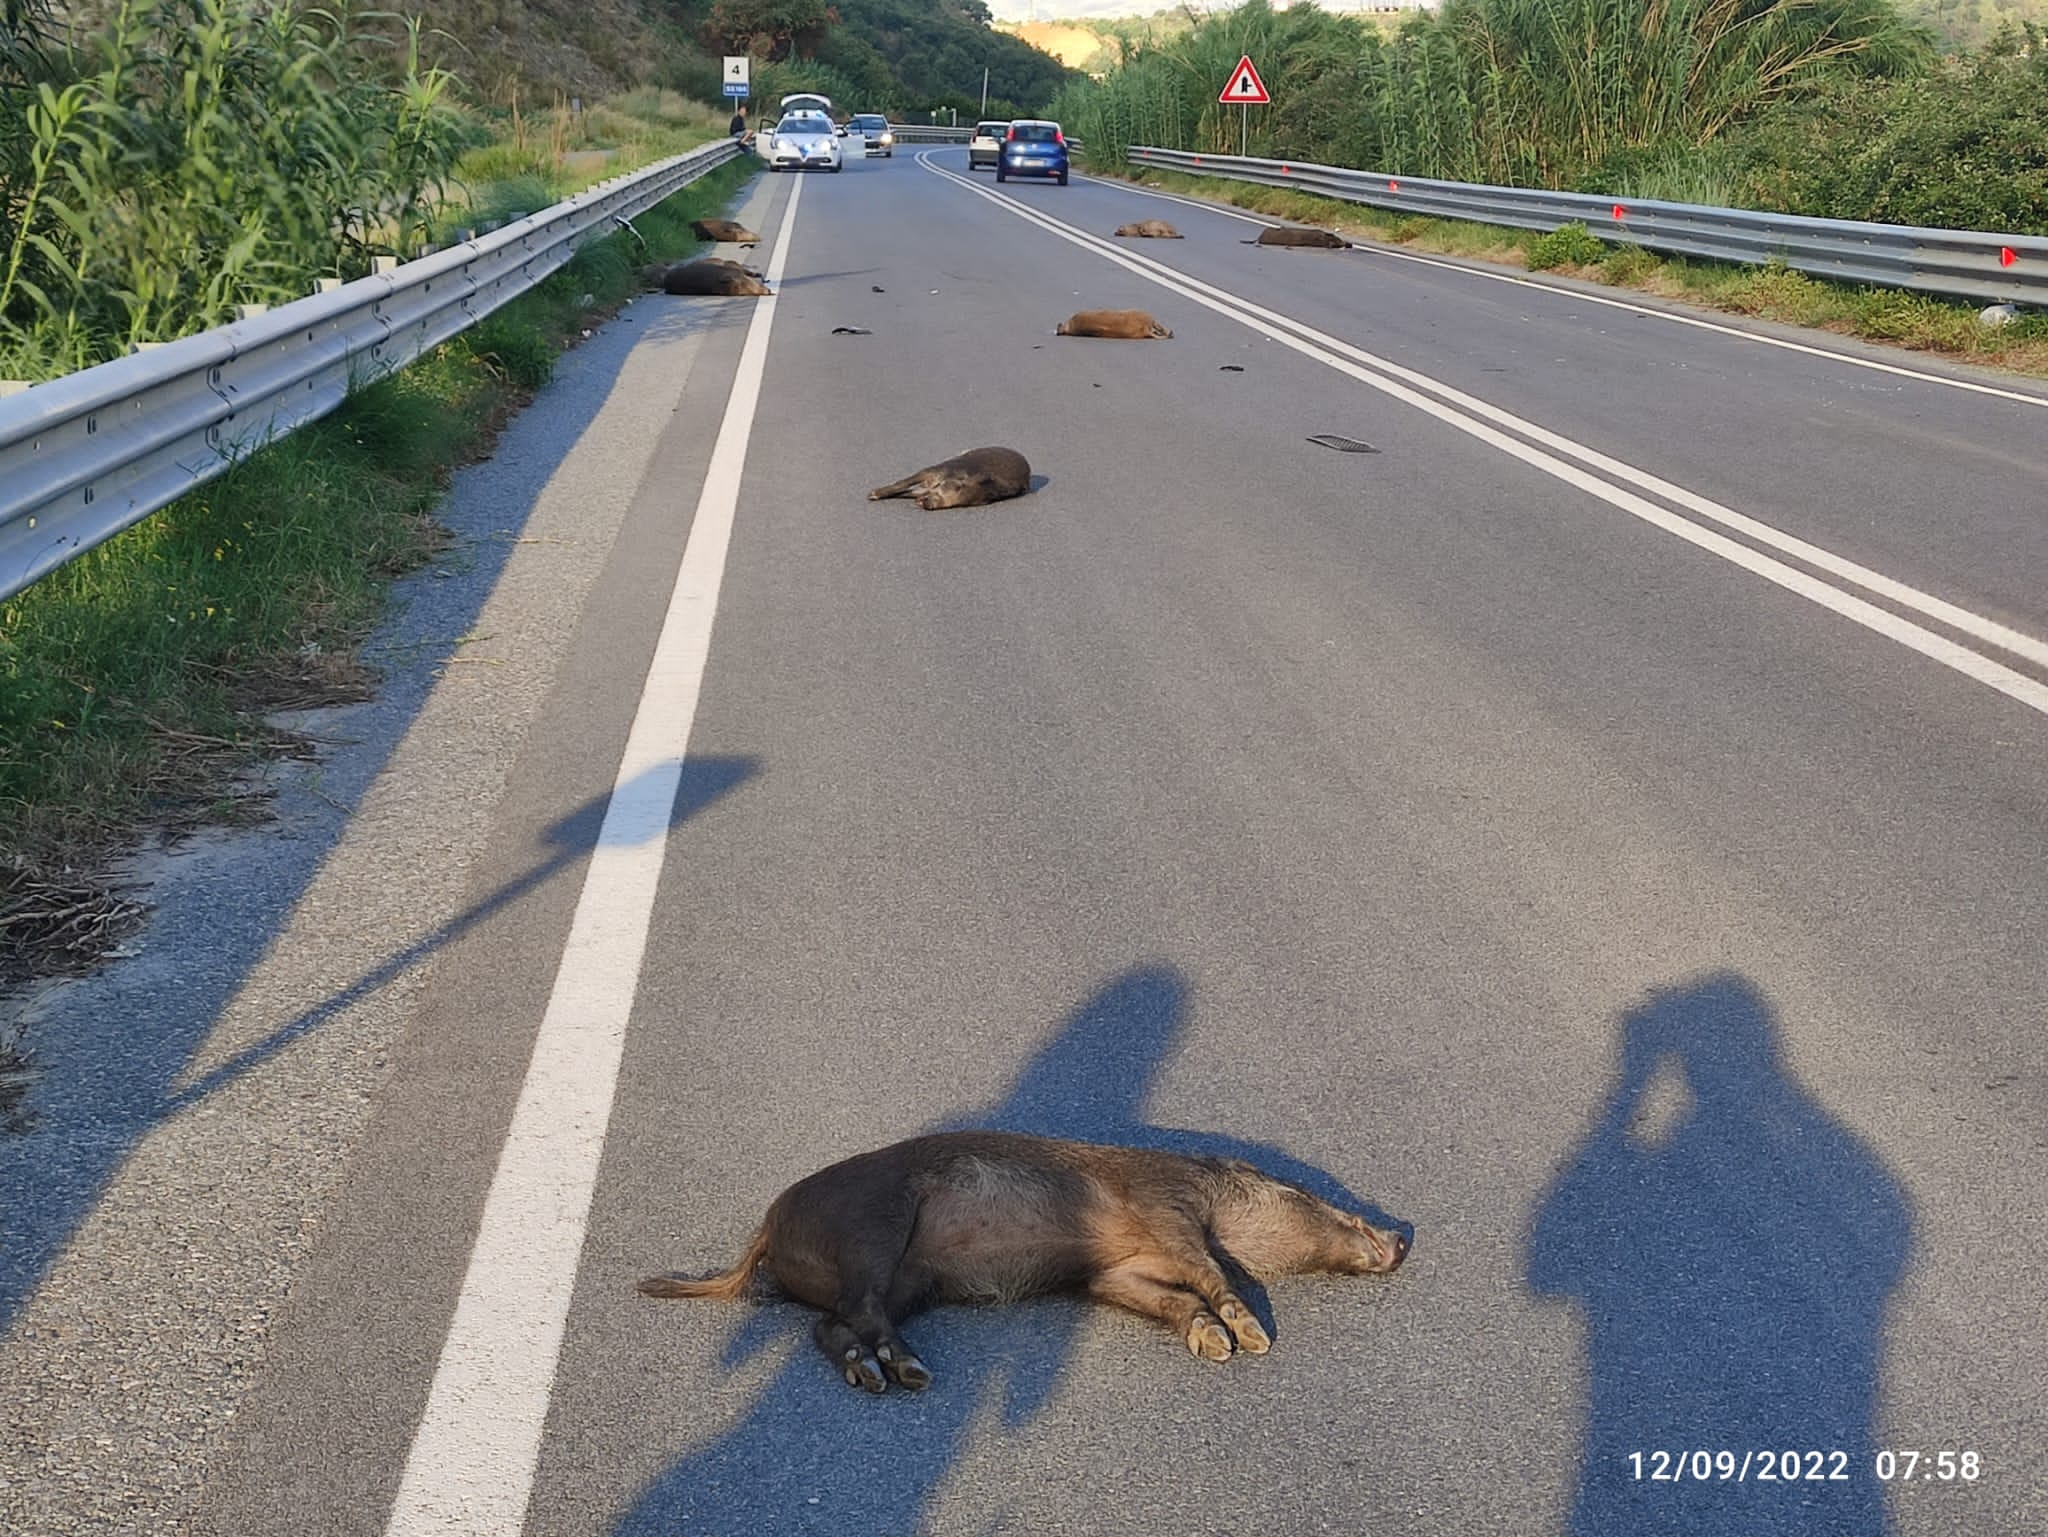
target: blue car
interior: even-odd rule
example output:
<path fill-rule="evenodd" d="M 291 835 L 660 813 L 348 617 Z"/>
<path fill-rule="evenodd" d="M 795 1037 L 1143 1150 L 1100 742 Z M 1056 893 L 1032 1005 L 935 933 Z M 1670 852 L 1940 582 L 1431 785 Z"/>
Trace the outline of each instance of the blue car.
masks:
<path fill-rule="evenodd" d="M 1000 182 L 1012 177 L 1031 176 L 1052 177 L 1062 186 L 1069 182 L 1069 160 L 1067 147 L 1059 124 L 1053 121 L 1019 119 L 1010 124 L 996 164 L 996 179 Z"/>

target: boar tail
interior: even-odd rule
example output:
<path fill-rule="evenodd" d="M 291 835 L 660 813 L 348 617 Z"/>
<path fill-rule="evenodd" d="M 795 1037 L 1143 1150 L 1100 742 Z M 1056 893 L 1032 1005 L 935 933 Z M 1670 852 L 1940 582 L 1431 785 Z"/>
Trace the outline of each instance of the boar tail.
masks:
<path fill-rule="evenodd" d="M 769 1246 L 765 1225 L 755 1233 L 738 1261 L 727 1271 L 698 1280 L 672 1275 L 650 1276 L 637 1282 L 637 1289 L 646 1296 L 662 1298 L 708 1298 L 727 1301 L 738 1299 L 748 1289 L 754 1272 L 767 1257 Z"/>

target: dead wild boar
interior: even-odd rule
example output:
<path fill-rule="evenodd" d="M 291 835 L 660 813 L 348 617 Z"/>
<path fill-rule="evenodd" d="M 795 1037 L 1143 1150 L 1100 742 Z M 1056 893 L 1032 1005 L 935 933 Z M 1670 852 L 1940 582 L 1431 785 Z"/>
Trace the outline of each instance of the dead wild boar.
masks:
<path fill-rule="evenodd" d="M 1119 339 L 1171 339 L 1174 333 L 1143 310 L 1081 310 L 1056 326 L 1055 335 Z"/>
<path fill-rule="evenodd" d="M 737 263 L 721 258 L 702 258 L 669 267 L 662 278 L 662 290 L 669 295 L 696 295 L 757 297 L 770 296 L 772 291 L 761 279 Z"/>
<path fill-rule="evenodd" d="M 1175 228 L 1164 220 L 1147 219 L 1120 226 L 1114 233 L 1115 237 L 1178 239 L 1183 238 Z"/>
<path fill-rule="evenodd" d="M 698 239 L 715 243 L 758 244 L 761 237 L 737 222 L 725 219 L 700 219 L 692 222 L 691 229 Z"/>
<path fill-rule="evenodd" d="M 1329 249 L 1350 249 L 1350 243 L 1340 236 L 1330 231 L 1312 227 L 1275 226 L 1264 229 L 1256 239 L 1245 243 L 1266 246 L 1299 247 Z"/>
<path fill-rule="evenodd" d="M 1164 1322 L 1199 1357 L 1220 1363 L 1237 1350 L 1262 1355 L 1271 1339 L 1235 1288 L 1218 1255 L 1255 1280 L 1300 1272 L 1385 1273 L 1398 1267 L 1409 1249 L 1406 1236 L 1374 1226 L 1242 1161 L 988 1131 L 926 1135 L 844 1160 L 799 1181 L 777 1198 L 735 1266 L 701 1281 L 666 1275 L 642 1279 L 637 1289 L 652 1297 L 736 1299 L 747 1291 L 763 1265 L 786 1295 L 823 1311 L 813 1337 L 848 1384 L 881 1394 L 889 1381 L 922 1390 L 933 1377 L 896 1330 L 902 1320 L 936 1303 L 1001 1303 L 1069 1289 Z"/>
<path fill-rule="evenodd" d="M 868 493 L 869 501 L 906 497 L 925 511 L 970 507 L 1024 495 L 1030 488 L 1030 466 L 1022 454 L 1008 447 L 988 446 L 963 452 Z"/>

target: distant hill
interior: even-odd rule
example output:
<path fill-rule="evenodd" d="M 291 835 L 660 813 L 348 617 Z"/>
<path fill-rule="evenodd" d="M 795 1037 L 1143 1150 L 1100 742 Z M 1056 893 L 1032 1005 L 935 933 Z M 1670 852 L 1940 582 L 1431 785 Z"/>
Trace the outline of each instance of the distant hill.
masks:
<path fill-rule="evenodd" d="M 397 0 L 369 7 L 328 7 L 355 12 L 357 30 L 393 31 L 398 17 L 418 17 L 422 23 L 422 51 L 427 59 L 455 72 L 473 96 L 499 104 L 548 105 L 555 95 L 592 99 L 607 92 L 648 83 L 671 84 L 660 76 L 697 50 L 688 34 L 688 10 L 668 0 Z M 102 27 L 118 7 L 118 0 L 60 0 L 55 12 L 75 31 Z M 713 59 L 709 79 L 715 93 L 718 77 Z M 367 20 L 373 12 L 391 19 Z"/>
<path fill-rule="evenodd" d="M 978 110 L 986 69 L 990 112 L 1010 115 L 1039 111 L 1074 78 L 1062 62 L 1019 38 L 992 29 L 990 10 L 979 0 L 831 0 L 839 20 L 816 51 L 816 60 L 855 84 L 863 110 L 915 110 L 949 103 L 965 113 Z"/>
<path fill-rule="evenodd" d="M 1068 22 L 1054 21 L 999 22 L 994 24 L 996 31 L 1015 36 L 1073 69 L 1098 75 L 1113 66 L 1117 57 L 1114 45 L 1098 32 Z"/>
<path fill-rule="evenodd" d="M 1050 53 L 1070 70 L 1099 73 L 1105 67 L 1101 60 L 1114 57 L 1098 33 L 1057 20 L 999 20 L 994 31 L 1021 38 L 1042 53 Z"/>
<path fill-rule="evenodd" d="M 648 84 L 716 103 L 721 100 L 719 54 L 728 47 L 718 30 L 738 17 L 763 27 L 758 49 L 782 70 L 821 72 L 828 92 L 852 110 L 916 110 L 949 103 L 963 113 L 978 110 L 986 68 L 991 111 L 1018 113 L 1040 110 L 1074 77 L 1059 60 L 1016 37 L 992 30 L 990 13 L 980 0 L 575 0 L 397 0 L 374 7 L 387 18 L 419 16 L 426 59 L 456 72 L 473 98 L 528 111 Z M 57 12 L 73 29 L 94 30 L 114 12 L 118 0 L 61 0 Z M 791 35 L 775 35 L 779 11 L 799 19 Z M 357 22 L 391 32 L 396 19 Z"/>
<path fill-rule="evenodd" d="M 2038 27 L 2048 27 L 2048 0 L 1898 0 L 1901 11 L 1931 28 L 1947 51 L 1966 51 L 1981 46 L 1997 33 L 2001 25 L 2031 22 Z"/>

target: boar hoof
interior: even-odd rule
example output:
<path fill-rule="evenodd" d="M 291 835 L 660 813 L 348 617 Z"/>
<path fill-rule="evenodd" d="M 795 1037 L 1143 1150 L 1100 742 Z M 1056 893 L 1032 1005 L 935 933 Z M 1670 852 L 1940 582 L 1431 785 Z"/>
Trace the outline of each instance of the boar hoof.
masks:
<path fill-rule="evenodd" d="M 921 1391 L 931 1385 L 933 1377 L 929 1369 L 915 1356 L 906 1352 L 894 1359 L 884 1356 L 884 1363 L 889 1376 L 899 1385 L 911 1391 Z"/>
<path fill-rule="evenodd" d="M 1225 1328 L 1213 1315 L 1203 1312 L 1197 1314 L 1189 1326 L 1186 1341 L 1191 1353 L 1214 1362 L 1226 1362 L 1233 1353 L 1231 1337 Z"/>
<path fill-rule="evenodd" d="M 848 1384 L 875 1394 L 883 1393 L 887 1387 L 880 1363 L 857 1346 L 848 1346 L 843 1357 L 845 1363 L 843 1374 Z"/>
<path fill-rule="evenodd" d="M 1255 1316 L 1240 1302 L 1232 1301 L 1224 1304 L 1220 1311 L 1220 1317 L 1234 1337 L 1238 1348 L 1250 1354 L 1261 1355 L 1267 1353 L 1271 1344 L 1270 1337 Z"/>

